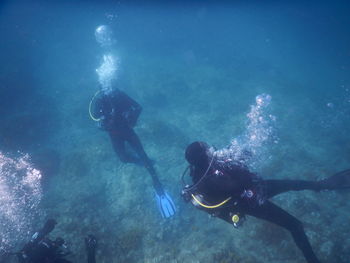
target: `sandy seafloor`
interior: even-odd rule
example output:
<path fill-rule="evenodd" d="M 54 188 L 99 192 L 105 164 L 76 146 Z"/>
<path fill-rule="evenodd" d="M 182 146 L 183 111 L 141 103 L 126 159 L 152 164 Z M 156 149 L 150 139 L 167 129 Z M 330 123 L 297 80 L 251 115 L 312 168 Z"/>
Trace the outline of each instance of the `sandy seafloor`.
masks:
<path fill-rule="evenodd" d="M 132 6 L 124 9 L 125 15 L 117 7 L 101 6 L 92 2 L 86 8 L 82 2 L 80 8 L 64 6 L 54 11 L 52 7 L 41 4 L 39 9 L 5 4 L 2 10 L 1 30 L 6 33 L 9 28 L 23 28 L 19 36 L 12 32 L 8 43 L 3 43 L 3 59 L 15 58 L 7 66 L 3 64 L 0 76 L 4 80 L 1 84 L 2 114 L 4 119 L 0 131 L 3 141 L 3 152 L 10 153 L 20 150 L 33 156 L 33 160 L 44 172 L 43 193 L 40 209 L 44 215 L 32 224 L 38 228 L 46 218 L 54 217 L 59 223 L 51 236 L 63 236 L 74 253 L 70 259 L 74 262 L 86 262 L 83 236 L 93 232 L 99 239 L 97 258 L 98 263 L 131 262 L 243 262 L 298 263 L 304 260 L 288 232 L 278 227 L 251 217 L 239 229 L 197 210 L 182 200 L 180 177 L 185 168 L 184 151 L 187 145 L 195 140 L 203 140 L 219 148 L 226 146 L 231 140 L 244 132 L 248 113 L 257 95 L 264 93 L 271 95 L 270 112 L 277 118 L 274 127 L 278 142 L 267 146 L 258 171 L 263 178 L 319 179 L 350 167 L 350 127 L 349 20 L 344 14 L 347 7 L 329 4 L 292 5 L 263 7 L 238 5 L 236 11 L 216 21 L 214 16 L 221 16 L 205 4 L 186 9 L 185 18 L 196 16 L 196 25 L 189 26 L 191 30 L 206 20 L 214 23 L 213 28 L 201 29 L 201 33 L 188 32 L 183 16 L 175 24 L 179 2 L 169 16 L 166 6 L 145 10 L 145 28 L 153 28 L 149 34 L 142 31 L 141 22 L 142 7 L 137 8 L 136 17 L 127 31 L 119 30 L 132 17 Z M 169 220 L 162 219 L 157 209 L 149 177 L 144 168 L 130 164 L 122 164 L 113 152 L 108 136 L 90 120 L 87 109 L 91 98 L 98 88 L 95 70 L 98 66 L 102 52 L 94 41 L 94 28 L 100 24 L 109 23 L 106 14 L 119 14 L 119 19 L 113 22 L 120 37 L 115 47 L 116 52 L 121 59 L 121 87 L 144 107 L 136 129 L 149 156 L 155 160 L 159 177 L 176 204 L 178 214 Z M 345 263 L 350 261 L 349 192 L 304 192 L 282 194 L 272 200 L 303 222 L 312 246 L 322 262 Z M 39 14 L 37 20 L 50 21 L 33 33 L 35 27 L 18 22 L 12 15 L 17 7 L 24 13 Z M 236 36 L 226 37 L 216 31 L 226 30 L 233 35 L 237 20 L 242 26 Z M 220 22 L 230 23 L 228 17 L 233 17 L 232 26 L 220 28 Z M 21 78 L 26 71 L 26 64 L 30 69 L 29 76 Z M 152 33 L 160 46 L 153 46 Z M 170 35 L 170 26 L 180 26 Z M 209 35 L 199 40 L 194 38 L 205 33 Z M 22 43 L 16 53 L 13 44 Z M 17 90 L 11 91 L 12 84 Z"/>

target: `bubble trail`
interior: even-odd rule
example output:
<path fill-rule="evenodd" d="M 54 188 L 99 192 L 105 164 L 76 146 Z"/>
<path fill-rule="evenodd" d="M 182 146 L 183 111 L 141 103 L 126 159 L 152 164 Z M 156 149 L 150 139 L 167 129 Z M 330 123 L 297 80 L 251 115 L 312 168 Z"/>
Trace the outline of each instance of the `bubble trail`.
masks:
<path fill-rule="evenodd" d="M 250 110 L 247 115 L 246 128 L 243 134 L 233 139 L 229 145 L 222 149 L 215 151 L 216 156 L 224 161 L 230 161 L 234 164 L 238 163 L 247 166 L 253 170 L 257 170 L 260 166 L 264 164 L 264 160 L 268 159 L 267 154 L 267 147 L 271 142 L 275 143 L 279 142 L 275 135 L 274 128 L 274 124 L 276 120 L 275 116 L 269 113 L 269 108 L 272 98 L 269 94 L 261 94 L 255 97 L 255 104 L 250 106 Z"/>
<path fill-rule="evenodd" d="M 107 54 L 103 56 L 103 58 L 102 62 L 100 66 L 100 67 L 96 69 L 96 71 L 98 75 L 99 82 L 103 91 L 110 91 L 112 88 L 112 81 L 117 78 L 116 74 L 118 69 L 119 64 L 119 60 L 114 56 L 111 54 Z"/>
<path fill-rule="evenodd" d="M 42 198 L 41 177 L 41 172 L 33 167 L 29 160 L 29 155 L 22 155 L 17 158 L 11 158 L 6 156 L 0 152 L 0 250 L 7 250 L 12 248 L 22 241 L 28 239 L 33 230 L 32 227 L 34 222 L 40 215 L 39 205 Z"/>

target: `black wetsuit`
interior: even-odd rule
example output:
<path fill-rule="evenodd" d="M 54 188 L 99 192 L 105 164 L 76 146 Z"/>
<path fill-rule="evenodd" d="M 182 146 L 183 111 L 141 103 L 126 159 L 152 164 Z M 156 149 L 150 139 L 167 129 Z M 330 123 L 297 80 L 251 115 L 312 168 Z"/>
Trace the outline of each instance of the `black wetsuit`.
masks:
<path fill-rule="evenodd" d="M 5 253 L 5 259 L 0 258 L 0 262 L 8 262 L 7 258 L 12 255 L 17 255 L 18 261 L 21 263 L 73 263 L 70 261 L 64 258 L 71 253 L 67 248 L 63 239 L 57 237 L 55 241 L 50 240 L 47 236 L 54 229 L 57 222 L 53 219 L 48 219 L 45 224 L 43 228 L 36 232 L 34 234 L 29 242 L 25 244 L 23 248 L 19 252 L 15 253 Z M 96 263 L 95 256 L 95 252 L 97 245 L 97 239 L 91 234 L 85 239 L 85 243 L 87 251 L 87 263 Z"/>
<path fill-rule="evenodd" d="M 135 163 L 144 165 L 153 176 L 155 173 L 152 162 L 148 157 L 144 150 L 140 140 L 133 129 L 142 110 L 141 106 L 135 101 L 122 91 L 116 89 L 107 95 L 101 93 L 95 104 L 95 116 L 102 119 L 100 121 L 101 127 L 109 133 L 114 150 L 122 162 L 127 163 Z M 136 155 L 127 150 L 126 143 L 130 145 L 136 154 Z"/>
<path fill-rule="evenodd" d="M 322 190 L 317 182 L 297 180 L 263 180 L 243 166 L 239 164 L 220 162 L 214 159 L 206 176 L 195 188 L 194 193 L 203 195 L 205 201 L 211 204 L 218 204 L 229 197 L 233 197 L 228 203 L 216 209 L 209 209 L 198 207 L 232 224 L 232 215 L 238 213 L 241 215 L 248 215 L 263 219 L 276 224 L 288 230 L 291 234 L 296 244 L 301 249 L 308 263 L 320 263 L 315 255 L 304 231 L 302 223 L 299 220 L 268 200 L 270 198 L 284 192 L 304 190 L 308 189 L 313 190 Z M 209 165 L 208 163 L 199 168 L 191 168 L 191 175 L 194 183 L 197 183 L 206 171 Z"/>
<path fill-rule="evenodd" d="M 45 238 L 45 239 L 41 241 L 30 249 L 25 252 L 25 254 L 21 254 L 19 258 L 19 262 L 24 263 L 72 263 L 72 262 L 64 258 L 65 254 L 62 254 L 60 247 L 56 246 L 54 242 L 50 240 Z"/>
<path fill-rule="evenodd" d="M 36 244 L 31 244 L 27 245 L 26 249 L 21 251 L 18 255 L 18 259 L 20 263 L 73 263 L 63 257 L 68 255 L 63 251 L 61 246 L 59 246 L 53 241 L 47 238 L 45 238 Z M 87 253 L 87 263 L 96 263 L 95 254 L 95 250 L 90 249 Z"/>

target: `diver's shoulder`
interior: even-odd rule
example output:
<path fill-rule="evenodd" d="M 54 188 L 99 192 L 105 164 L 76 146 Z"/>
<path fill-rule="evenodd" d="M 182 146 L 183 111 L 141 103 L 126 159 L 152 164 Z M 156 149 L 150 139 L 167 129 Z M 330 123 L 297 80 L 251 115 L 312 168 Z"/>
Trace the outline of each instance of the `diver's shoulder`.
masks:
<path fill-rule="evenodd" d="M 216 158 L 214 165 L 216 167 L 219 169 L 220 169 L 228 171 L 239 170 L 248 170 L 247 166 L 243 163 L 239 161 L 229 158 Z"/>

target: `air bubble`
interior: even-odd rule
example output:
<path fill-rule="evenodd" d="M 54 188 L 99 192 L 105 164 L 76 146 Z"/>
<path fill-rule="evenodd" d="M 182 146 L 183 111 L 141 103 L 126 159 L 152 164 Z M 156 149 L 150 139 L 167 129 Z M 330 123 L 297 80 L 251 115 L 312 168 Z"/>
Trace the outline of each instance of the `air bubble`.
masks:
<path fill-rule="evenodd" d="M 95 31 L 95 37 L 97 42 L 103 47 L 107 47 L 113 45 L 115 41 L 113 35 L 113 33 L 110 27 L 106 25 L 100 25 L 102 26 L 98 26 Z"/>
<path fill-rule="evenodd" d="M 28 238 L 28 234 L 33 231 L 31 227 L 34 222 L 40 214 L 39 205 L 42 197 L 41 178 L 41 172 L 33 167 L 29 160 L 29 155 L 23 155 L 17 158 L 10 158 L 4 155 L 0 151 L 0 235 L 2 239 L 0 243 L 0 250 L 6 250 L 16 245 L 16 243 Z"/>

